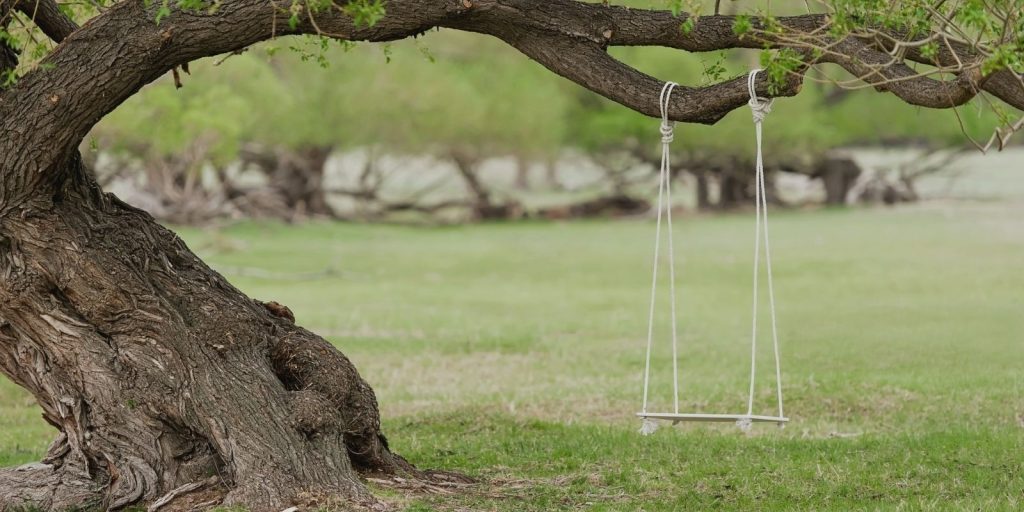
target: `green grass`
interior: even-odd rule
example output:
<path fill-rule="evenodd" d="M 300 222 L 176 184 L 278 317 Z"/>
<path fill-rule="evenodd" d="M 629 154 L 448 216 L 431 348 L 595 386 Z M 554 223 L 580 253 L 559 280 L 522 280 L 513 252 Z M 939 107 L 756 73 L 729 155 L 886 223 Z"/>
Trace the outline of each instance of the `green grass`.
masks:
<path fill-rule="evenodd" d="M 531 223 L 440 228 L 314 224 L 299 227 L 245 223 L 218 231 L 182 230 L 189 245 L 251 295 L 291 306 L 300 323 L 326 335 L 351 357 L 377 391 L 392 447 L 421 467 L 464 471 L 487 483 L 457 496 L 404 495 L 382 490 L 383 495 L 414 510 L 787 510 L 1019 510 L 1024 505 L 1024 232 L 1024 204 L 926 205 L 894 209 L 777 213 L 771 218 L 787 412 L 793 420 L 785 430 L 761 424 L 748 436 L 727 425 L 665 427 L 649 438 L 637 432 L 653 227 L 650 222 Z M 686 218 L 677 224 L 684 408 L 711 412 L 743 412 L 748 373 L 752 218 L 744 215 Z M 52 436 L 25 395 L 7 382 L 0 383 L 0 466 L 37 459 Z M 667 333 L 662 327 L 655 354 L 652 399 L 656 407 L 668 407 L 671 369 Z M 758 410 L 772 411 L 770 343 L 762 343 Z"/>

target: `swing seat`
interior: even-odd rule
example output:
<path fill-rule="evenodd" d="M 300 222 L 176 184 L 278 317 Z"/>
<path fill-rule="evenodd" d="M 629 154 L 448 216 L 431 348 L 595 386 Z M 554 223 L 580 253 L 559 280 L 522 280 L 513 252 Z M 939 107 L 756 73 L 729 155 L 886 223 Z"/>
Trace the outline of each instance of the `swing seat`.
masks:
<path fill-rule="evenodd" d="M 751 422 L 773 422 L 783 424 L 788 422 L 789 418 L 777 416 L 754 415 L 740 414 L 720 414 L 688 413 L 684 414 L 676 413 L 667 413 L 641 412 L 635 414 L 642 418 L 666 420 L 676 422 L 684 421 L 699 422 L 736 422 L 742 420 L 748 420 Z"/>

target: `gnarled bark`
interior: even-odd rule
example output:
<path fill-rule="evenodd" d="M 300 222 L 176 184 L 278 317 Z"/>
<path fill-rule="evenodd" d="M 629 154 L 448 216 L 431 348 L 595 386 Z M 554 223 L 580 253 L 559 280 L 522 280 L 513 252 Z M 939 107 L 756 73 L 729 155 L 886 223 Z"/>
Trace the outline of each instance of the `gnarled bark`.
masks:
<path fill-rule="evenodd" d="M 276 310 L 245 296 L 194 256 L 177 236 L 156 224 L 149 215 L 100 192 L 75 157 L 64 172 L 67 178 L 46 208 L 13 206 L 0 217 L 0 371 L 36 396 L 47 422 L 59 429 L 60 437 L 43 464 L 0 472 L 0 510 L 25 502 L 55 511 L 70 503 L 96 503 L 105 510 L 155 501 L 186 486 L 198 491 L 213 486 L 224 488 L 224 504 L 243 504 L 254 510 L 279 510 L 306 496 L 330 495 L 371 501 L 355 471 L 414 471 L 410 465 L 389 452 L 380 430 L 375 395 L 348 360 L 326 341 L 299 327 Z"/>

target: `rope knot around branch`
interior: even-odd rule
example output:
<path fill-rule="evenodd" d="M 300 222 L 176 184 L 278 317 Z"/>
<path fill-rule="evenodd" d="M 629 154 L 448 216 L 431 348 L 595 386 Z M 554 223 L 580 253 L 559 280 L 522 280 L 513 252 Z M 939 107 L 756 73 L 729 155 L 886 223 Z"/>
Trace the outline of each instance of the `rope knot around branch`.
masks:
<path fill-rule="evenodd" d="M 679 84 L 670 81 L 665 83 L 661 90 L 659 97 L 659 104 L 661 119 L 660 131 L 662 136 L 662 143 L 666 145 L 670 144 L 674 139 L 674 122 L 669 119 L 669 104 L 672 92 Z"/>
<path fill-rule="evenodd" d="M 661 140 L 663 144 L 670 144 L 674 139 L 674 127 L 672 122 L 668 121 L 663 121 L 660 126 L 660 132 L 662 136 Z"/>
<path fill-rule="evenodd" d="M 763 70 L 759 69 L 754 69 L 748 75 L 747 83 L 749 98 L 748 105 L 750 106 L 754 123 L 760 125 L 771 111 L 773 100 L 757 97 L 756 88 L 757 75 Z"/>
<path fill-rule="evenodd" d="M 767 116 L 771 112 L 772 100 L 765 100 L 754 97 L 749 100 L 748 105 L 750 106 L 753 120 L 756 123 L 762 123 Z"/>

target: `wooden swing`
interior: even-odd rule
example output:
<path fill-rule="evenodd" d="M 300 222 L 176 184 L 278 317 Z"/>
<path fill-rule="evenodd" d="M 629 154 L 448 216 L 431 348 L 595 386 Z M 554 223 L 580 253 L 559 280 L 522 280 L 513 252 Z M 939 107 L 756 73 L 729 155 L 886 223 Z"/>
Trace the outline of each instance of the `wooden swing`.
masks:
<path fill-rule="evenodd" d="M 661 116 L 662 153 L 658 192 L 655 248 L 643 389 L 642 410 L 636 415 L 642 418 L 641 434 L 650 435 L 658 428 L 655 420 L 670 421 L 674 424 L 682 421 L 703 422 L 733 422 L 746 432 L 754 422 L 773 422 L 783 427 L 788 420 L 783 411 L 780 357 L 771 266 L 764 170 L 762 159 L 762 122 L 771 109 L 772 100 L 757 97 L 755 86 L 757 74 L 762 70 L 756 69 L 749 73 L 747 83 L 756 136 L 755 219 L 753 302 L 750 379 L 747 411 L 743 414 L 680 413 L 678 340 L 677 333 L 674 253 L 672 234 L 670 160 L 670 145 L 673 139 L 673 124 L 668 117 L 668 106 L 673 89 L 679 84 L 667 82 L 663 88 L 659 100 Z M 671 304 L 671 320 L 673 375 L 673 412 L 653 412 L 648 410 L 648 396 L 655 315 L 655 308 L 662 221 L 663 215 L 666 220 L 667 230 L 669 280 Z M 762 241 L 762 235 L 770 306 L 778 408 L 777 415 L 753 415 L 755 386 L 759 273 Z"/>

